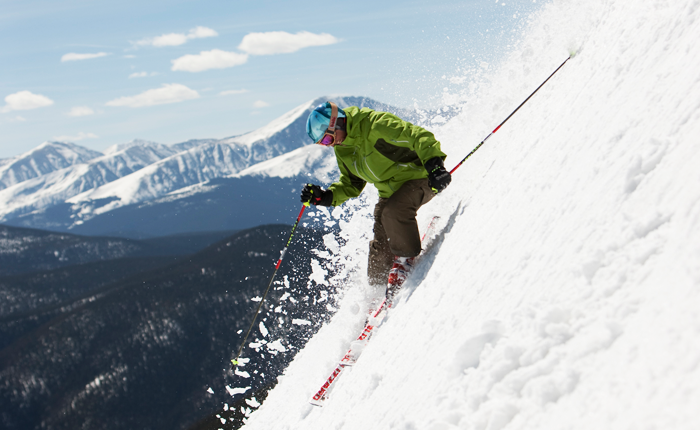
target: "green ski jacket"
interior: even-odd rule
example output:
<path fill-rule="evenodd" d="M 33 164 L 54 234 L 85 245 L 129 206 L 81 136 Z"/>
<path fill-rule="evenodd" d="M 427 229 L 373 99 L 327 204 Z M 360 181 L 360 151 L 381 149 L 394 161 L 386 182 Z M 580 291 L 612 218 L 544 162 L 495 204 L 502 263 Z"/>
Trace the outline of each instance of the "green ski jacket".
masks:
<path fill-rule="evenodd" d="M 439 156 L 444 160 L 446 156 L 440 149 L 440 144 L 431 132 L 407 122 L 390 113 L 376 111 L 366 108 L 349 107 L 344 110 L 347 118 L 346 122 L 347 138 L 334 149 L 340 173 L 339 181 L 331 184 L 329 188 L 333 193 L 333 206 L 338 206 L 350 198 L 359 196 L 367 182 L 374 184 L 378 191 L 380 197 L 388 198 L 406 182 L 410 180 L 428 178 L 428 173 L 422 163 Z"/>

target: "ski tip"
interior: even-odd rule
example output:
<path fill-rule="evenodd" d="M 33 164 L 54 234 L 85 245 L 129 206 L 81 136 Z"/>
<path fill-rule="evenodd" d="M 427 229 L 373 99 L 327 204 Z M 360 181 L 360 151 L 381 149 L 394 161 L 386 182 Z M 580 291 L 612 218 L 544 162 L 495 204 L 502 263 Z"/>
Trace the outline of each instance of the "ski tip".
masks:
<path fill-rule="evenodd" d="M 328 398 L 327 393 L 322 394 L 318 393 L 309 399 L 309 403 L 314 406 L 321 407 L 323 407 L 325 402 Z"/>
<path fill-rule="evenodd" d="M 312 399 L 309 400 L 309 403 L 314 406 L 321 407 L 323 407 L 323 400 L 325 400 L 326 399 L 316 400 L 312 398 Z"/>

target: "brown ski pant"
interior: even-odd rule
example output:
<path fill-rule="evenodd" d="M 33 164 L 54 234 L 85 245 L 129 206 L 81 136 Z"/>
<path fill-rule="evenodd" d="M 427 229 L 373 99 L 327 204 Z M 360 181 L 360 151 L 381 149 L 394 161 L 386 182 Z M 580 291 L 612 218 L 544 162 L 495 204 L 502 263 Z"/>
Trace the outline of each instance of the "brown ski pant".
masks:
<path fill-rule="evenodd" d="M 416 218 L 417 210 L 432 199 L 435 195 L 430 187 L 427 179 L 419 179 L 405 182 L 390 198 L 380 198 L 374 209 L 374 239 L 370 242 L 368 268 L 368 276 L 370 285 L 379 286 L 385 286 L 395 256 L 406 257 L 416 257 L 421 251 L 421 240 Z"/>

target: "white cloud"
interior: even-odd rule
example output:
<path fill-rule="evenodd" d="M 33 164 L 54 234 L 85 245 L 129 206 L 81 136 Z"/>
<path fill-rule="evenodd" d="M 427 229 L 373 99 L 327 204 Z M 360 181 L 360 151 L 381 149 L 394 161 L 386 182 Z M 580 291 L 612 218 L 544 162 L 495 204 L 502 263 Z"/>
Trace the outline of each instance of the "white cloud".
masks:
<path fill-rule="evenodd" d="M 19 91 L 19 92 L 6 96 L 5 99 L 6 105 L 0 111 L 5 112 L 9 112 L 15 110 L 29 110 L 52 105 L 54 102 L 47 97 L 38 94 L 34 94 L 29 91 Z"/>
<path fill-rule="evenodd" d="M 245 89 L 240 89 L 242 90 L 229 90 L 220 92 L 219 95 L 223 96 L 230 95 L 234 95 L 241 94 L 249 92 L 249 91 Z"/>
<path fill-rule="evenodd" d="M 174 103 L 199 98 L 198 92 L 180 84 L 165 84 L 160 88 L 148 90 L 140 94 L 133 96 L 121 97 L 113 100 L 106 103 L 107 106 L 127 106 L 132 108 Z"/>
<path fill-rule="evenodd" d="M 253 107 L 256 108 L 262 108 L 270 106 L 268 105 L 270 104 L 261 100 L 257 100 L 259 101 L 254 102 Z"/>
<path fill-rule="evenodd" d="M 216 37 L 219 34 L 214 30 L 203 26 L 199 26 L 190 30 L 188 37 L 191 39 L 198 38 Z"/>
<path fill-rule="evenodd" d="M 129 77 L 130 79 L 133 78 L 150 77 L 158 75 L 158 73 L 156 72 L 147 72 L 143 71 L 145 72 L 138 72 L 130 74 Z"/>
<path fill-rule="evenodd" d="M 98 138 L 97 134 L 92 133 L 88 133 L 80 132 L 75 136 L 56 136 L 52 139 L 59 141 L 68 141 L 73 142 L 82 140 L 90 138 Z"/>
<path fill-rule="evenodd" d="M 314 46 L 328 45 L 337 43 L 341 40 L 327 33 L 315 34 L 310 32 L 304 31 L 293 34 L 281 31 L 276 32 L 254 33 L 250 33 L 245 36 L 238 48 L 243 51 L 251 55 L 269 55 L 295 52 L 303 48 Z"/>
<path fill-rule="evenodd" d="M 23 122 L 27 121 L 26 118 L 23 117 L 18 115 L 19 116 L 17 116 L 13 118 L 9 118 L 8 121 L 11 122 Z"/>
<path fill-rule="evenodd" d="M 178 46 L 186 43 L 188 39 L 187 35 L 183 34 L 174 33 L 170 33 L 155 37 L 149 41 L 146 41 L 146 43 L 156 47 L 173 46 Z"/>
<path fill-rule="evenodd" d="M 211 69 L 220 69 L 232 67 L 246 63 L 249 55 L 215 49 L 210 51 L 203 51 L 196 55 L 186 55 L 171 61 L 173 65 L 171 70 L 176 71 L 180 71 L 199 72 Z"/>
<path fill-rule="evenodd" d="M 93 115 L 95 112 L 89 107 L 84 106 L 80 106 L 78 107 L 73 107 L 67 114 L 68 116 L 77 117 Z"/>
<path fill-rule="evenodd" d="M 102 57 L 110 55 L 110 53 L 101 52 L 97 53 L 88 53 L 86 54 L 70 53 L 63 55 L 60 62 L 74 61 L 90 59 Z"/>
<path fill-rule="evenodd" d="M 219 36 L 215 30 L 205 27 L 199 26 L 190 30 L 188 34 L 180 33 L 171 33 L 165 34 L 152 38 L 146 38 L 136 42 L 133 44 L 140 46 L 153 46 L 157 47 L 172 46 L 178 46 L 183 44 L 192 39 L 211 37 Z"/>

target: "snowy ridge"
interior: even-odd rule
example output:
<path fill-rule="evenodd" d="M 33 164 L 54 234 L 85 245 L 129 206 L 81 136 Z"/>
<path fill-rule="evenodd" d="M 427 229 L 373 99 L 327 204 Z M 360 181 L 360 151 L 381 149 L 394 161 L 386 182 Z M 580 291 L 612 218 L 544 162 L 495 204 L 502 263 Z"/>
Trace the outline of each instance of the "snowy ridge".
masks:
<path fill-rule="evenodd" d="M 311 101 L 303 104 L 293 109 L 260 129 L 238 136 L 227 139 L 227 142 L 238 143 L 250 147 L 255 143 L 263 140 L 267 140 L 271 138 L 276 134 L 284 130 L 295 122 L 305 118 L 308 114 L 309 110 L 315 107 L 315 101 Z"/>
<path fill-rule="evenodd" d="M 217 142 L 196 147 L 154 163 L 132 174 L 110 183 L 78 195 L 66 201 L 82 207 L 80 214 L 84 216 L 92 216 L 91 209 L 95 200 L 106 199 L 111 200 L 108 204 L 95 209 L 94 214 L 99 214 L 126 205 L 156 198 L 187 186 L 204 182 L 210 179 L 230 174 L 240 170 L 248 165 L 247 160 L 249 153 L 245 148 L 239 146 Z"/>
<path fill-rule="evenodd" d="M 106 155 L 94 158 L 86 162 L 61 169 L 16 184 L 0 191 L 0 205 L 3 209 L 1 220 L 11 219 L 12 217 L 57 204 L 86 191 L 91 190 L 137 171 L 175 153 L 171 147 L 154 143 L 142 144 L 136 141 L 130 143 L 109 148 Z"/>
<path fill-rule="evenodd" d="M 548 3 L 535 17 L 509 57 L 482 75 L 467 76 L 473 90 L 449 96 L 462 103 L 463 113 L 436 132 L 452 166 L 457 163 L 576 48 L 578 54 L 456 173 L 452 185 L 418 214 L 421 227 L 436 213 L 443 217 L 442 233 L 415 269 L 398 302 L 351 371 L 344 374 L 326 406 L 316 409 L 307 401 L 331 371 L 361 327 L 368 293 L 362 281 L 371 222 L 367 215 L 376 197 L 372 193 L 344 208 L 312 213 L 328 222 L 340 222 L 342 239 L 347 241 L 329 262 L 346 263 L 348 280 L 339 311 L 298 354 L 260 408 L 251 414 L 245 429 L 554 429 L 696 429 L 700 424 L 700 266 L 700 151 L 696 142 L 700 131 L 700 57 L 692 54 L 700 34 L 700 8 L 695 0 L 648 4 L 597 0 Z M 326 245 L 336 242 L 329 234 Z"/>
<path fill-rule="evenodd" d="M 142 148 L 151 147 L 161 147 L 165 146 L 155 142 L 142 140 L 143 139 L 134 139 L 134 140 L 124 143 L 112 145 L 103 151 L 103 154 L 108 155 L 125 150 L 129 148 L 137 146 Z"/>
<path fill-rule="evenodd" d="M 218 139 L 192 139 L 187 141 L 171 145 L 170 147 L 177 153 L 188 150 L 194 147 L 215 142 Z"/>
<path fill-rule="evenodd" d="M 71 143 L 47 141 L 34 149 L 11 159 L 5 159 L 0 164 L 0 190 L 21 182 L 70 166 L 86 162 L 103 154 Z"/>
<path fill-rule="evenodd" d="M 337 165 L 335 156 L 333 151 L 318 145 L 312 145 L 300 148 L 267 161 L 256 164 L 239 172 L 229 177 L 261 176 L 270 177 L 288 178 L 298 176 L 307 176 L 318 182 L 325 183 L 331 182 L 331 177 L 337 177 Z"/>

